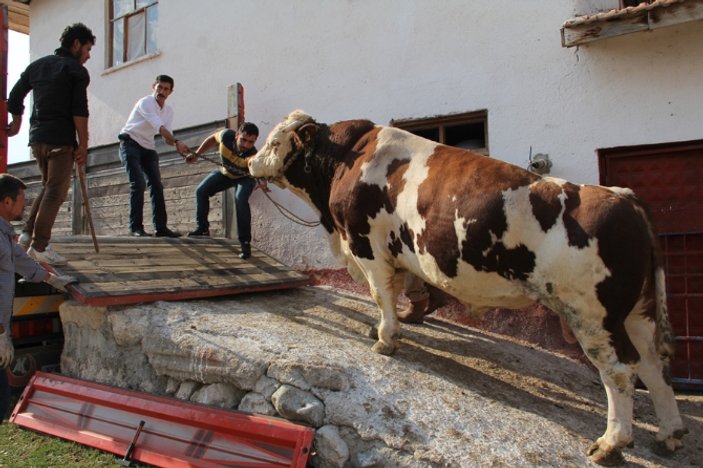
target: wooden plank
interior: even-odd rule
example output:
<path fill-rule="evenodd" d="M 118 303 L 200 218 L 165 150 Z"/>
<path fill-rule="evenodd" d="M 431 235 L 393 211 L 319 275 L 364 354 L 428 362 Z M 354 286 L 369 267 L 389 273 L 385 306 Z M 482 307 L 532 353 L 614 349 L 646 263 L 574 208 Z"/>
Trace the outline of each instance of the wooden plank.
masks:
<path fill-rule="evenodd" d="M 65 266 L 52 267 L 59 273 L 75 275 L 80 282 L 69 288 L 74 298 L 83 303 L 95 305 L 112 305 L 163 300 L 177 300 L 218 296 L 260 291 L 284 289 L 308 284 L 308 277 L 284 265 L 257 249 L 252 248 L 252 256 L 246 260 L 239 259 L 240 248 L 237 242 L 225 239 L 99 237 L 100 253 L 94 253 L 90 236 L 75 236 L 52 238 L 53 248 L 69 260 Z"/>
<path fill-rule="evenodd" d="M 595 41 L 640 31 L 644 31 L 648 29 L 647 14 L 644 12 L 639 15 L 611 21 L 601 21 L 566 27 L 562 27 L 562 47 L 570 47 Z"/>
<path fill-rule="evenodd" d="M 672 26 L 703 19 L 703 2 L 693 3 L 688 2 L 684 4 L 673 5 L 660 12 L 655 10 L 650 13 L 650 29 L 655 29 Z"/>
<path fill-rule="evenodd" d="M 582 22 L 580 18 L 566 21 L 561 29 L 563 47 L 571 47 L 595 41 L 640 31 L 652 30 L 686 23 L 703 19 L 703 1 L 698 0 L 673 4 L 645 6 L 629 9 L 618 10 L 594 15 L 592 19 L 586 17 Z"/>

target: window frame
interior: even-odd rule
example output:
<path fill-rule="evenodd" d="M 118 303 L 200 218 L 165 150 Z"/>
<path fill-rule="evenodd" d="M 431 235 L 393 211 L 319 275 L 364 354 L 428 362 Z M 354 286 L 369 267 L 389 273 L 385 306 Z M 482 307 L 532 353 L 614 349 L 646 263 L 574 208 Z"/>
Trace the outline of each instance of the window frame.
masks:
<path fill-rule="evenodd" d="M 465 113 L 443 115 L 434 117 L 411 119 L 395 119 L 391 120 L 390 125 L 408 131 L 412 133 L 423 130 L 430 130 L 437 129 L 439 137 L 438 142 L 442 144 L 446 144 L 447 136 L 447 128 L 459 125 L 469 125 L 478 123 L 483 125 L 483 138 L 484 146 L 479 148 L 471 148 L 470 151 L 476 152 L 485 155 L 489 155 L 488 124 L 488 110 L 479 110 Z"/>
<path fill-rule="evenodd" d="M 158 44 L 153 52 L 148 52 L 149 46 L 148 36 L 149 30 L 148 9 L 156 7 L 158 11 L 159 0 L 150 0 L 146 5 L 132 9 L 122 15 L 115 17 L 114 4 L 114 0 L 106 0 L 107 4 L 108 14 L 107 19 L 108 23 L 107 56 L 108 69 L 120 67 L 138 61 L 144 57 L 149 55 L 158 53 Z M 142 37 L 144 41 L 144 48 L 141 54 L 131 59 L 126 58 L 129 51 L 129 18 L 140 14 L 144 14 L 144 28 L 142 31 Z M 119 20 L 123 25 L 122 58 L 121 63 L 116 63 L 115 58 L 114 36 L 115 32 L 115 25 Z M 135 7 L 138 0 L 130 0 Z"/>

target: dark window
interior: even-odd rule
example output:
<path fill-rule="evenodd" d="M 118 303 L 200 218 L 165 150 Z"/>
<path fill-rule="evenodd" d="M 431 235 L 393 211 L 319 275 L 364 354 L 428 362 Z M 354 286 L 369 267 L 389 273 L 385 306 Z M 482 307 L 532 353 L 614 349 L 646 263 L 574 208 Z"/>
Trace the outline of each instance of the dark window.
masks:
<path fill-rule="evenodd" d="M 622 0 L 620 1 L 621 5 L 621 8 L 631 7 L 639 5 L 641 3 L 645 3 L 649 4 L 653 0 Z"/>
<path fill-rule="evenodd" d="M 109 5 L 110 30 L 109 51 L 109 66 L 113 67 L 128 62 L 145 55 L 155 53 L 157 50 L 158 0 L 110 0 Z"/>
<path fill-rule="evenodd" d="M 390 125 L 409 131 L 419 136 L 448 145 L 471 150 L 484 154 L 488 154 L 487 122 L 487 110 L 467 113 L 441 116 L 432 118 L 393 120 Z"/>

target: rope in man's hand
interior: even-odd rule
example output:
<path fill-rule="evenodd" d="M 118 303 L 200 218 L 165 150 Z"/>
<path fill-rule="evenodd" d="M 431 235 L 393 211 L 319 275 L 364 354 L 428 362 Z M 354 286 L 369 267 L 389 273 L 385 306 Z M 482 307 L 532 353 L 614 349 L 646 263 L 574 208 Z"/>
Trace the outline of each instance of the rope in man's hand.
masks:
<path fill-rule="evenodd" d="M 181 155 L 184 159 L 186 163 L 193 163 L 198 159 L 198 155 L 194 152 L 193 151 L 190 151 Z"/>

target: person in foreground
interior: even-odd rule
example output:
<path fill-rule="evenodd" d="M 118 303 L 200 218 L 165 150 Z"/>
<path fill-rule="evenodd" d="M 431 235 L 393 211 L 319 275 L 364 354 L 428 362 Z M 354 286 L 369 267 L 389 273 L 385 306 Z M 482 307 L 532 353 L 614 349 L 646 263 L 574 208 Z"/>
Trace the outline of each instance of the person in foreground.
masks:
<path fill-rule="evenodd" d="M 15 291 L 15 273 L 20 274 L 28 282 L 45 282 L 62 291 L 66 291 L 66 286 L 71 283 L 76 282 L 76 278 L 68 275 L 56 275 L 47 271 L 25 252 L 23 248 L 15 242 L 15 233 L 10 221 L 20 221 L 24 210 L 26 185 L 19 179 L 9 174 L 0 174 L 0 423 L 4 418 L 8 410 L 10 395 L 10 390 L 5 368 L 10 365 L 14 357 L 14 349 L 11 338 L 11 329 L 10 324 L 13 311 L 13 303 Z"/>
<path fill-rule="evenodd" d="M 136 103 L 118 137 L 120 141 L 119 155 L 128 176 L 130 193 L 129 226 L 131 235 L 141 237 L 151 235 L 144 231 L 143 216 L 144 192 L 147 185 L 150 189 L 153 225 L 156 237 L 181 237 L 180 233 L 170 230 L 167 226 L 167 214 L 157 152 L 156 153 L 155 134 L 161 135 L 166 143 L 175 147 L 180 154 L 190 153 L 188 146 L 174 137 L 172 127 L 174 113 L 172 107 L 166 104 L 167 99 L 174 90 L 174 79 L 167 75 L 157 75 L 152 86 L 152 94 L 143 97 Z"/>
<path fill-rule="evenodd" d="M 28 250 L 29 255 L 41 262 L 54 265 L 64 264 L 66 259 L 51 249 L 49 243 L 53 226 L 61 206 L 67 195 L 74 163 L 81 165 L 85 164 L 88 145 L 88 115 L 87 88 L 91 79 L 84 65 L 90 57 L 90 52 L 95 42 L 95 37 L 90 29 L 80 22 L 65 28 L 60 39 L 60 46 L 54 53 L 30 63 L 10 92 L 7 109 L 13 118 L 8 128 L 8 136 L 14 136 L 20 131 L 24 109 L 23 101 L 29 92 L 33 92 L 32 114 L 30 118 L 29 145 L 41 173 L 42 189 L 34 201 L 27 221 L 19 240 L 20 244 Z"/>
<path fill-rule="evenodd" d="M 201 144 L 195 152 L 186 157 L 187 163 L 194 163 L 198 157 L 218 144 L 221 161 L 221 167 L 211 173 L 200 183 L 195 192 L 196 200 L 196 229 L 187 235 L 194 237 L 210 235 L 208 218 L 210 197 L 229 188 L 234 188 L 234 198 L 236 210 L 238 237 L 241 247 L 240 259 L 248 259 L 251 255 L 251 214 L 249 199 L 257 185 L 255 179 L 250 176 L 248 169 L 248 158 L 256 154 L 257 150 L 254 146 L 259 135 L 259 128 L 251 122 L 244 122 L 235 133 L 232 129 L 220 130 L 207 137 Z M 268 191 L 265 182 L 261 189 Z"/>

